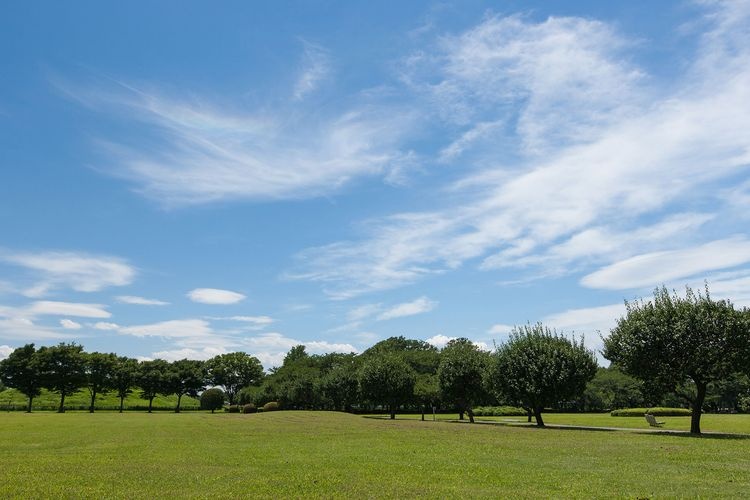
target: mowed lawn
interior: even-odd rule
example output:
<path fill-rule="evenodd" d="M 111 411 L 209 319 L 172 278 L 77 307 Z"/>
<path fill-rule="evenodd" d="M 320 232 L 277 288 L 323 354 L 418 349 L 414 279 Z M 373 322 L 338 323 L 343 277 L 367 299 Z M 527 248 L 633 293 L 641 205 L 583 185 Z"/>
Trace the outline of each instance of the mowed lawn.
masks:
<path fill-rule="evenodd" d="M 527 497 L 550 496 L 604 497 L 745 497 L 750 489 L 750 439 L 645 434 L 617 431 L 559 430 L 399 419 L 394 421 L 338 413 L 289 411 L 248 415 L 196 413 L 170 414 L 118 413 L 0 413 L 0 497 L 36 498 L 41 497 L 224 497 L 237 496 L 394 497 L 417 496 L 442 497 Z"/>

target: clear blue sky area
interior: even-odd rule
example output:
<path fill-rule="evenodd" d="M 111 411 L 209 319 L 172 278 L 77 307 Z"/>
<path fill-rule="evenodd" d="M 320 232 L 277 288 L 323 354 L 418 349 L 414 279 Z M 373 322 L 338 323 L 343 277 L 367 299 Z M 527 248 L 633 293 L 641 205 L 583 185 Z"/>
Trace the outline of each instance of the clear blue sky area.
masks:
<path fill-rule="evenodd" d="M 223 352 L 245 350 L 273 367 L 294 344 L 305 344 L 309 352 L 360 351 L 388 336 L 402 335 L 442 346 L 451 338 L 467 337 L 489 348 L 505 340 L 513 325 L 541 321 L 598 349 L 629 299 L 649 296 L 655 286 L 710 288 L 712 295 L 750 306 L 750 1 L 574 2 L 485 2 L 7 2 L 0 7 L 0 358 L 24 343 L 80 342 L 87 348 L 143 358 L 207 358 Z"/>

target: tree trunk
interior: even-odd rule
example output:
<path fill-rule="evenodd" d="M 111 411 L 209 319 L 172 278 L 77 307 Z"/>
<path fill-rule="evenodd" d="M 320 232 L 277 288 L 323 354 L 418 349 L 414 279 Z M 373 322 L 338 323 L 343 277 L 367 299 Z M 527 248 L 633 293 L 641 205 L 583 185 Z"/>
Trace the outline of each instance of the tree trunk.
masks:
<path fill-rule="evenodd" d="M 175 413 L 180 413 L 180 407 L 182 394 L 178 394 L 177 407 L 176 405 Z"/>
<path fill-rule="evenodd" d="M 396 411 L 396 406 L 394 405 L 390 405 L 390 418 L 391 420 L 395 419 Z"/>
<path fill-rule="evenodd" d="M 465 411 L 461 410 L 459 412 L 459 420 L 464 420 L 464 412 Z"/>
<path fill-rule="evenodd" d="M 425 419 L 425 405 L 421 405 L 421 421 L 424 421 Z"/>
<path fill-rule="evenodd" d="M 691 427 L 690 434 L 701 434 L 700 423 L 703 405 L 707 390 L 707 383 L 696 383 L 697 393 L 692 405 Z"/>
<path fill-rule="evenodd" d="M 532 419 L 532 412 L 531 408 L 526 408 L 527 414 L 527 422 L 530 423 L 531 423 Z"/>
<path fill-rule="evenodd" d="M 123 413 L 124 403 L 125 396 L 122 396 L 121 394 L 120 399 L 119 413 Z"/>
<path fill-rule="evenodd" d="M 469 407 L 467 410 L 466 410 L 469 417 L 470 424 L 471 423 L 475 423 L 473 409 Z"/>
<path fill-rule="evenodd" d="M 96 392 L 94 390 L 91 394 L 91 399 L 89 411 L 90 413 L 94 413 L 95 400 L 96 396 Z"/>
<path fill-rule="evenodd" d="M 64 405 L 65 397 L 65 391 L 61 392 L 61 397 L 58 413 L 64 413 L 65 411 Z"/>
<path fill-rule="evenodd" d="M 155 396 L 151 396 L 150 398 L 149 396 L 149 400 L 148 413 L 152 413 L 152 403 Z"/>
<path fill-rule="evenodd" d="M 32 408 L 33 396 L 29 397 L 27 411 L 25 412 L 30 413 L 32 412 Z"/>
<path fill-rule="evenodd" d="M 542 416 L 542 412 L 543 408 L 534 408 L 534 414 L 536 421 L 536 425 L 539 427 L 544 427 L 544 424 Z"/>

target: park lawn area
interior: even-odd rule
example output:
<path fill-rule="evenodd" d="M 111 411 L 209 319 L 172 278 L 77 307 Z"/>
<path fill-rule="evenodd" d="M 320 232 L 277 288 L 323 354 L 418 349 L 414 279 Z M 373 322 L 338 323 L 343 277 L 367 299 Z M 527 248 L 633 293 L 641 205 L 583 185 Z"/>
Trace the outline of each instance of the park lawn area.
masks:
<path fill-rule="evenodd" d="M 47 497 L 185 497 L 232 496 L 395 497 L 418 496 L 441 497 L 534 497 L 545 496 L 610 497 L 745 497 L 750 486 L 750 440 L 744 439 L 518 427 L 362 417 L 343 413 L 282 411 L 248 415 L 204 412 L 147 414 L 143 413 L 0 413 L 0 497 L 30 498 Z"/>

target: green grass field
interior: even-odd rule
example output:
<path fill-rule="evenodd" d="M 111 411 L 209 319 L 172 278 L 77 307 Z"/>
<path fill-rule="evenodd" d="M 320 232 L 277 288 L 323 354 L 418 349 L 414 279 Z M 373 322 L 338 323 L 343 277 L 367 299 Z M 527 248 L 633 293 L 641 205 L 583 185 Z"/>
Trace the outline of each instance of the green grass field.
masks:
<path fill-rule="evenodd" d="M 0 413 L 0 498 L 75 497 L 227 497 L 232 496 L 397 497 L 418 496 L 441 497 L 562 497 L 745 497 L 750 489 L 750 439 L 685 436 L 481 425 L 399 419 L 394 421 L 338 413 L 289 411 L 248 415 L 195 412 L 180 414 L 110 413 Z M 739 428 L 733 420 L 750 416 L 715 417 L 717 431 Z"/>

